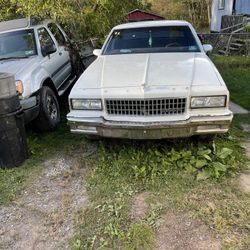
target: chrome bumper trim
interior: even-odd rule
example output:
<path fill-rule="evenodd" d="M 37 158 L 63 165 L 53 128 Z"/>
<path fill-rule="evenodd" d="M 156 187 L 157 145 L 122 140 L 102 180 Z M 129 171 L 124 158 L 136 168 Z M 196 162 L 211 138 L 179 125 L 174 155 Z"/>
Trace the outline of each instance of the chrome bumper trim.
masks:
<path fill-rule="evenodd" d="M 199 134 L 208 134 L 227 133 L 233 117 L 232 113 L 224 116 L 205 116 L 193 117 L 189 119 L 184 121 L 164 122 L 152 122 L 148 123 L 130 122 L 116 122 L 104 120 L 103 118 L 97 118 L 75 119 L 68 116 L 68 119 L 72 134 L 73 133 L 87 134 L 91 134 L 98 135 L 104 137 L 122 138 L 135 139 L 160 139 L 167 138 L 188 137 Z"/>

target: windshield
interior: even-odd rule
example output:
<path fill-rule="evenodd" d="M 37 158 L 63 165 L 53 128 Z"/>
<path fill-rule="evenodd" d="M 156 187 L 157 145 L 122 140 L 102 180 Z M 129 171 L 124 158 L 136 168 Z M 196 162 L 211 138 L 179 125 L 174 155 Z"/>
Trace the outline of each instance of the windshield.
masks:
<path fill-rule="evenodd" d="M 19 58 L 32 56 L 37 54 L 36 46 L 35 41 L 34 35 L 34 31 L 32 29 L 30 30 L 24 30 L 0 34 L 0 59 L 7 58 L 5 59 L 12 58 Z"/>
<path fill-rule="evenodd" d="M 155 53 L 178 52 L 200 52 L 200 49 L 192 33 L 192 32 L 188 26 L 168 26 L 164 27 L 159 27 L 137 28 L 131 29 L 115 30 L 110 38 L 106 47 L 104 51 L 104 55 L 120 54 L 141 53 Z"/>

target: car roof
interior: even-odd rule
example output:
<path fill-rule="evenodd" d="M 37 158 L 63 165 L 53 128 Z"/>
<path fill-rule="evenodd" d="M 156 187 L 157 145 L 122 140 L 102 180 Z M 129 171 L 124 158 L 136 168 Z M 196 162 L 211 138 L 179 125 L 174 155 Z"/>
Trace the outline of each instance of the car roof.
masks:
<path fill-rule="evenodd" d="M 148 21 L 136 22 L 121 24 L 113 28 L 114 30 L 121 29 L 141 28 L 148 27 L 153 27 L 170 26 L 182 26 L 186 25 L 187 26 L 191 25 L 190 23 L 186 21 L 170 20 L 164 20 L 162 21 Z"/>
<path fill-rule="evenodd" d="M 9 31 L 22 29 L 29 28 L 33 28 L 36 26 L 45 24 L 49 22 L 51 22 L 51 20 L 43 20 L 39 18 L 33 17 L 26 17 L 28 18 L 24 18 L 12 20 L 0 22 L 0 32 L 4 32 Z"/>

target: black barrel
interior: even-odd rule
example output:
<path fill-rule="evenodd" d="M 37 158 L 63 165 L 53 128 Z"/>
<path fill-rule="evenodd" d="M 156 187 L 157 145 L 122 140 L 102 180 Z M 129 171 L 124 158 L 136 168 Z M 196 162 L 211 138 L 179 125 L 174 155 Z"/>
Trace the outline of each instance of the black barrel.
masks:
<path fill-rule="evenodd" d="M 19 98 L 16 92 L 15 88 L 15 84 L 13 76 L 9 74 L 0 74 L 0 168 L 16 167 L 22 164 L 28 156 L 28 152 L 27 148 L 26 137 L 24 122 L 24 114 L 21 108 Z"/>

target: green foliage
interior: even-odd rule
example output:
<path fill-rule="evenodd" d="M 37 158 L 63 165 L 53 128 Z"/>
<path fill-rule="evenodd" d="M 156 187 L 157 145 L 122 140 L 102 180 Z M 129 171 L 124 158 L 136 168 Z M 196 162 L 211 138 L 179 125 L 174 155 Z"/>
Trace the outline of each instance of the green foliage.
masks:
<path fill-rule="evenodd" d="M 243 31 L 249 33 L 250 31 L 250 26 L 248 25 L 243 27 Z"/>
<path fill-rule="evenodd" d="M 167 19 L 181 20 L 185 20 L 189 21 L 198 29 L 203 31 L 205 30 L 209 30 L 209 26 L 211 14 L 211 1 L 209 0 L 148 0 L 149 3 L 151 3 L 151 7 L 154 12 L 159 14 L 163 16 Z"/>
<path fill-rule="evenodd" d="M 233 191 L 224 191 L 230 187 L 230 180 L 221 177 L 230 176 L 236 173 L 244 163 L 243 149 L 237 140 L 231 136 L 227 135 L 219 138 L 211 145 L 200 143 L 192 139 L 184 140 L 143 142 L 123 141 L 104 141 L 100 144 L 98 155 L 82 160 L 82 164 L 90 168 L 86 175 L 87 187 L 91 204 L 85 211 L 79 213 L 76 218 L 77 229 L 76 234 L 72 241 L 75 250 L 86 249 L 153 249 L 154 243 L 153 236 L 160 225 L 162 214 L 169 210 L 176 212 L 187 212 L 191 211 L 198 217 L 217 229 L 222 231 L 229 227 L 236 228 L 244 227 L 243 231 L 245 232 L 246 219 L 250 210 L 245 208 L 249 205 L 248 200 L 241 196 L 240 202 Z M 148 197 L 145 201 L 148 207 L 144 216 L 139 220 L 131 220 L 133 197 L 142 192 L 146 193 Z M 211 212 L 207 207 L 210 200 L 217 203 Z M 235 220 L 233 211 L 241 211 L 240 217 Z"/>
<path fill-rule="evenodd" d="M 116 0 L 73 0 L 45 0 L 41 1 L 33 0 L 13 0 L 9 1 L 3 0 L 0 3 L 1 8 L 0 15 L 0 20 L 12 19 L 12 18 L 20 16 L 38 16 L 46 18 L 50 18 L 57 21 L 64 26 L 65 29 L 72 34 L 73 38 L 80 40 L 92 37 L 104 38 L 112 27 L 123 21 L 126 14 L 136 8 L 144 8 L 144 6 L 140 0 L 122 0 L 124 1 Z"/>
<path fill-rule="evenodd" d="M 31 166 L 26 167 L 28 168 L 17 169 L 19 168 L 9 169 L 0 169 L 0 205 L 7 203 L 8 203 L 16 198 L 16 195 L 20 193 L 26 185 L 27 181 L 27 176 L 29 176 L 31 170 L 32 170 Z"/>
<path fill-rule="evenodd" d="M 77 233 L 72 240 L 72 245 L 74 250 L 89 249 L 115 249 L 117 246 L 126 245 L 128 241 L 134 240 L 134 238 L 130 235 L 129 230 L 129 218 L 127 212 L 128 207 L 127 205 L 128 203 L 126 197 L 118 198 L 115 194 L 111 198 L 104 201 L 99 197 L 94 201 L 99 203 L 98 204 L 94 203 L 89 206 L 86 210 L 78 214 L 76 218 L 78 228 Z"/>
<path fill-rule="evenodd" d="M 152 147 L 142 145 L 141 147 L 133 147 L 125 146 L 111 152 L 104 145 L 101 149 L 100 153 L 101 157 L 97 164 L 97 170 L 104 174 L 110 179 L 117 178 L 125 178 L 130 182 L 134 182 L 141 183 L 143 186 L 148 184 L 151 185 L 157 184 L 160 182 L 165 182 L 168 176 L 170 171 L 185 171 L 191 174 L 199 180 L 211 178 L 217 179 L 221 177 L 231 175 L 239 171 L 239 168 L 244 161 L 236 152 L 242 151 L 239 142 L 231 137 L 225 137 L 224 140 L 218 140 L 211 146 L 205 145 L 203 144 L 195 145 L 190 141 L 186 141 L 178 147 L 171 147 L 167 144 L 159 145 L 152 144 Z M 228 141 L 228 146 L 225 145 L 225 141 Z"/>
<path fill-rule="evenodd" d="M 40 0 L 0 0 L 0 21 L 27 16 L 38 16 L 52 19 L 59 22 L 72 36 L 76 40 L 81 41 L 91 37 L 96 37 L 103 40 L 113 26 L 125 21 L 126 14 L 135 9 L 150 9 L 150 5 L 153 11 L 169 19 L 182 19 L 191 21 L 197 28 L 205 29 L 203 28 L 208 27 L 210 8 L 210 4 L 208 0 L 194 0 L 190 1 L 182 0 L 164 0 L 160 1 L 150 0 L 97 0 Z"/>
<path fill-rule="evenodd" d="M 17 4 L 9 0 L 0 0 L 0 21 L 3 21 L 11 19 L 18 18 L 20 17 L 20 14 L 16 13 L 17 8 Z"/>
<path fill-rule="evenodd" d="M 153 232 L 150 226 L 145 223 L 141 222 L 140 223 L 132 224 L 132 225 L 129 230 L 128 235 L 128 244 L 126 248 L 124 249 L 129 250 L 150 250 L 154 248 L 154 241 Z"/>

